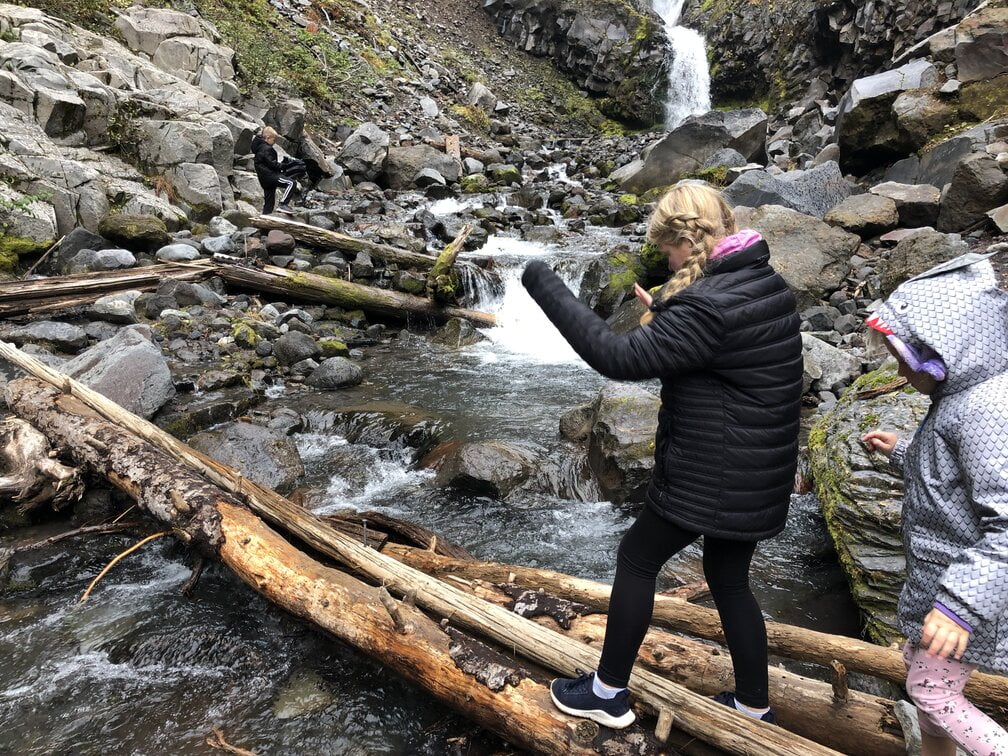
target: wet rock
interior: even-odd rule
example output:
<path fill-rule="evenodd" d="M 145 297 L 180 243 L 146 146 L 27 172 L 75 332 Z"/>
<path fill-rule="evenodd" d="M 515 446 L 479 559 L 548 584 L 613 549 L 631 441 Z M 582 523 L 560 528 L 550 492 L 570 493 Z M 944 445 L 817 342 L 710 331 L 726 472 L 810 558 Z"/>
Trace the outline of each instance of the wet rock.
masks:
<path fill-rule="evenodd" d="M 321 351 L 315 339 L 310 335 L 296 331 L 290 331 L 281 335 L 274 346 L 273 352 L 279 362 L 285 365 L 292 365 L 306 359 L 313 358 L 319 355 Z"/>
<path fill-rule="evenodd" d="M 458 318 L 452 318 L 443 325 L 430 339 L 436 343 L 455 348 L 459 348 L 481 342 L 487 339 L 469 321 Z"/>
<path fill-rule="evenodd" d="M 200 391 L 213 391 L 237 385 L 242 382 L 242 375 L 235 370 L 214 369 L 201 374 L 196 381 L 196 388 Z"/>
<path fill-rule="evenodd" d="M 759 207 L 763 205 L 780 205 L 820 219 L 832 208 L 848 197 L 852 191 L 852 186 L 843 176 L 836 162 L 830 161 L 804 171 L 790 171 L 776 176 L 762 170 L 750 171 L 743 174 L 723 191 L 730 204 L 751 207 Z"/>
<path fill-rule="evenodd" d="M 939 210 L 940 192 L 938 188 L 925 184 L 904 184 L 888 181 L 870 189 L 870 193 L 890 199 L 895 203 L 900 225 L 909 227 L 932 226 L 936 224 Z"/>
<path fill-rule="evenodd" d="M 242 415 L 262 401 L 262 397 L 242 385 L 234 388 L 218 390 L 211 394 L 197 395 L 179 394 L 158 413 L 155 419 L 157 425 L 174 436 L 183 440 L 200 431 L 234 420 Z"/>
<path fill-rule="evenodd" d="M 35 322 L 23 327 L 13 329 L 7 333 L 7 339 L 20 346 L 26 343 L 32 343 L 44 346 L 64 352 L 75 353 L 87 345 L 87 335 L 83 328 L 62 322 L 44 320 Z"/>
<path fill-rule="evenodd" d="M 279 693 L 273 703 L 273 713 L 276 718 L 282 720 L 306 716 L 324 710 L 335 703 L 337 699 L 335 695 L 325 689 L 324 681 L 318 674 L 310 670 L 302 670 L 294 675 L 285 685 Z"/>
<path fill-rule="evenodd" d="M 887 257 L 881 271 L 881 296 L 888 296 L 901 283 L 911 277 L 923 272 L 940 263 L 963 254 L 967 251 L 967 246 L 957 234 L 946 234 L 930 230 L 921 230 L 901 240 Z"/>
<path fill-rule="evenodd" d="M 129 326 L 119 331 L 114 337 L 98 343 L 63 365 L 62 370 L 132 412 L 148 419 L 176 394 L 173 381 L 161 349 L 150 340 L 150 330 L 143 326 Z"/>
<path fill-rule="evenodd" d="M 905 564 L 900 533 L 902 498 L 902 479 L 881 455 L 867 453 L 860 440 L 866 431 L 878 428 L 911 435 L 931 404 L 928 398 L 916 393 L 908 394 L 901 390 L 864 400 L 854 398 L 858 391 L 894 382 L 897 377 L 894 369 L 887 369 L 865 375 L 850 387 L 833 410 L 817 421 L 809 437 L 811 469 L 817 494 L 842 567 L 851 583 L 853 598 L 865 614 L 868 633 L 877 642 L 888 644 L 901 639 L 895 620 L 896 602 L 905 578 Z"/>
<path fill-rule="evenodd" d="M 435 485 L 446 486 L 496 498 L 505 498 L 533 476 L 539 455 L 538 450 L 514 442 L 504 441 L 486 441 L 468 442 L 454 441 L 438 445 L 420 460 L 419 467 L 436 471 Z"/>
<path fill-rule="evenodd" d="M 333 390 L 358 385 L 363 381 L 363 372 L 359 366 L 342 356 L 335 356 L 324 360 L 311 374 L 305 384 L 323 390 Z"/>
<path fill-rule="evenodd" d="M 265 243 L 266 252 L 271 255 L 288 255 L 292 253 L 296 246 L 296 241 L 292 235 L 286 232 L 274 229 L 268 232 Z"/>
<path fill-rule="evenodd" d="M 190 446 L 211 456 L 223 463 L 233 466 L 246 477 L 262 485 L 280 492 L 288 492 L 304 474 L 304 468 L 297 448 L 293 441 L 281 434 L 263 427 L 244 422 L 234 422 L 215 430 L 200 432 L 188 440 Z"/>
<path fill-rule="evenodd" d="M 880 194 L 869 193 L 849 197 L 831 209 L 824 217 L 825 222 L 831 225 L 838 226 L 865 239 L 871 238 L 895 228 L 899 221 L 899 215 L 895 201 Z"/>
<path fill-rule="evenodd" d="M 425 451 L 436 441 L 443 423 L 440 419 L 424 410 L 401 403 L 391 402 L 376 402 L 348 405 L 336 394 L 314 394 L 286 403 L 288 407 L 301 415 L 306 432 L 333 433 L 343 436 L 350 443 L 381 447 L 396 445 L 412 447 Z"/>

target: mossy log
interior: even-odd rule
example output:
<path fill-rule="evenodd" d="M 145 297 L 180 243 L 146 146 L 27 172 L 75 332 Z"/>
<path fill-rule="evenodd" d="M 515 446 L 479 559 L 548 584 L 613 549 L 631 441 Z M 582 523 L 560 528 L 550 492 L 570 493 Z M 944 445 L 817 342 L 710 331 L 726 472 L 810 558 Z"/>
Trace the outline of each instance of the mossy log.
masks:
<path fill-rule="evenodd" d="M 611 586 L 548 570 L 507 564 L 454 560 L 426 551 L 388 543 L 382 552 L 433 576 L 444 577 L 451 575 L 494 583 L 516 583 L 523 586 L 542 588 L 564 598 L 579 602 L 601 611 L 607 611 Z M 834 660 L 840 661 L 849 670 L 866 673 L 901 685 L 905 682 L 906 671 L 900 650 L 854 639 L 775 622 L 766 622 L 770 653 L 798 660 L 814 662 L 829 668 Z M 723 643 L 724 638 L 717 611 L 691 604 L 684 600 L 658 594 L 651 624 Z M 1008 677 L 975 671 L 966 687 L 966 694 L 972 702 L 988 706 L 1008 707 Z"/>
<path fill-rule="evenodd" d="M 258 215 L 249 220 L 252 226 L 262 229 L 284 231 L 298 240 L 319 248 L 355 253 L 364 251 L 372 257 L 387 262 L 391 262 L 405 268 L 413 268 L 426 271 L 434 266 L 436 257 L 358 238 L 310 225 L 302 222 L 270 215 Z"/>
<path fill-rule="evenodd" d="M 215 272 L 230 283 L 259 291 L 267 291 L 284 295 L 295 301 L 307 301 L 339 306 L 348 309 L 360 309 L 370 313 L 400 320 L 418 316 L 442 323 L 454 318 L 464 319 L 479 327 L 491 327 L 496 325 L 498 319 L 492 314 L 456 307 L 442 307 L 424 298 L 385 289 L 381 289 L 333 278 L 271 266 L 256 268 L 233 265 L 223 265 Z"/>
<path fill-rule="evenodd" d="M 10 317 L 27 314 L 39 314 L 91 303 L 102 296 L 130 290 L 154 290 L 167 278 L 185 281 L 198 281 L 212 276 L 216 270 L 210 265 L 188 264 L 166 264 L 131 269 L 79 274 L 26 281 L 0 283 L 0 317 Z"/>
<path fill-rule="evenodd" d="M 370 586 L 303 553 L 227 493 L 129 431 L 98 416 L 77 399 L 30 377 L 9 383 L 6 394 L 11 407 L 58 444 L 68 447 L 78 464 L 100 475 L 137 500 L 139 505 L 187 543 L 217 557 L 247 584 L 277 605 L 354 646 L 424 689 L 451 707 L 518 746 L 542 754 L 585 754 L 613 752 L 658 753 L 660 745 L 638 727 L 616 733 L 567 717 L 553 707 L 544 675 L 516 667 L 513 660 L 452 628 L 449 632 L 417 609 L 397 602 L 390 614 L 383 588 Z"/>
<path fill-rule="evenodd" d="M 0 356 L 83 402 L 111 422 L 118 424 L 202 475 L 228 493 L 242 499 L 253 512 L 325 555 L 333 558 L 359 574 L 401 596 L 412 595 L 417 604 L 461 628 L 474 632 L 544 667 L 571 677 L 578 668 L 595 668 L 599 652 L 454 587 L 361 544 L 327 526 L 321 519 L 272 491 L 243 478 L 237 471 L 185 445 L 153 424 L 139 418 L 94 391 L 0 341 Z M 658 714 L 662 730 L 672 725 L 731 754 L 811 756 L 838 752 L 771 725 L 736 715 L 733 711 L 647 670 L 635 670 L 629 685 L 639 704 Z M 510 723 L 522 730 L 525 716 L 514 717 Z M 253 573 L 257 580 L 269 585 L 268 577 Z M 310 597 L 313 587 L 304 587 Z"/>
<path fill-rule="evenodd" d="M 455 268 L 455 261 L 466 240 L 473 230 L 473 224 L 469 223 L 464 225 L 452 242 L 447 245 L 437 259 L 427 278 L 427 294 L 430 299 L 441 304 L 451 304 L 457 301 L 460 290 L 460 283 L 458 274 Z"/>

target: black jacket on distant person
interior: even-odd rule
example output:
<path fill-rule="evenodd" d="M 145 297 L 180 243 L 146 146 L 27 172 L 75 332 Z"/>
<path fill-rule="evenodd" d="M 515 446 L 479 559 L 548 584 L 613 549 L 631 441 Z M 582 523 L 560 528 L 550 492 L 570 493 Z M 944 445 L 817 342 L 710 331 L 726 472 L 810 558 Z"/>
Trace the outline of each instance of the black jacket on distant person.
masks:
<path fill-rule="evenodd" d="M 543 261 L 530 261 L 521 280 L 535 300 L 581 357 L 602 375 L 619 380 L 661 379 L 662 386 L 655 444 L 655 463 L 644 503 L 661 516 L 688 530 L 720 538 L 753 541 L 774 536 L 784 528 L 796 471 L 803 368 L 802 347 L 795 297 L 769 263 L 769 249 L 763 240 L 711 262 L 700 278 L 663 305 L 654 306 L 655 318 L 647 325 L 619 335 L 585 304 L 581 303 Z"/>
<path fill-rule="evenodd" d="M 254 168 L 261 185 L 264 189 L 277 188 L 278 180 L 280 173 L 280 167 L 277 153 L 274 147 L 267 142 L 258 134 L 253 137 L 251 147 L 254 157 Z"/>

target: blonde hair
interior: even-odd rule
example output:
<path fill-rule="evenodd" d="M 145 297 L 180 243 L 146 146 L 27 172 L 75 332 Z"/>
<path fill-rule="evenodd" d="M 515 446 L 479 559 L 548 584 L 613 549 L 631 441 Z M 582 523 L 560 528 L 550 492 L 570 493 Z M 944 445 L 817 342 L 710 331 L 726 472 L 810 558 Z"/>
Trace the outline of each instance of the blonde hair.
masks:
<path fill-rule="evenodd" d="M 708 257 L 719 240 L 737 231 L 734 213 L 720 192 L 706 184 L 683 182 L 675 186 L 662 196 L 648 222 L 647 241 L 659 248 L 668 244 L 676 245 L 684 241 L 690 243 L 692 250 L 679 269 L 660 290 L 655 297 L 660 304 L 664 304 L 702 276 Z M 649 323 L 655 315 L 649 310 L 641 318 L 641 325 Z"/>
<path fill-rule="evenodd" d="M 262 138 L 265 139 L 271 136 L 275 138 L 279 135 L 274 128 L 267 126 L 262 129 Z"/>

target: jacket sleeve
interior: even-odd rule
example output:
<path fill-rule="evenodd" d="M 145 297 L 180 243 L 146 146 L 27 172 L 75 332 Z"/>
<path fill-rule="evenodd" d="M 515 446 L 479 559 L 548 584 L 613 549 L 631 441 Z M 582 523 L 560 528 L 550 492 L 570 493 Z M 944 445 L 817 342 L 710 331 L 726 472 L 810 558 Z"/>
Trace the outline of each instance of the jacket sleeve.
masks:
<path fill-rule="evenodd" d="M 614 333 L 606 322 L 586 305 L 578 300 L 549 267 L 539 260 L 528 263 L 522 278 L 523 284 L 548 317 L 580 356 L 593 368 L 607 377 L 618 380 L 638 380 L 661 377 L 690 371 L 705 366 L 712 360 L 723 335 L 723 320 L 715 308 L 704 300 L 680 295 L 674 299 L 671 306 L 657 313 L 651 323 L 625 334 Z"/>
<path fill-rule="evenodd" d="M 975 628 L 980 622 L 994 620 L 1008 609 L 1008 406 L 998 403 L 988 403 L 969 412 L 960 427 L 959 450 L 959 465 L 969 502 L 979 519 L 983 533 L 982 538 L 959 555 L 946 569 L 936 600 Z"/>
<path fill-rule="evenodd" d="M 900 437 L 897 441 L 888 458 L 889 464 L 894 468 L 901 473 L 904 471 L 905 457 L 908 449 L 913 439 L 913 435 Z"/>
<path fill-rule="evenodd" d="M 279 165 L 275 148 L 264 142 L 258 148 L 255 154 L 256 162 L 260 162 L 263 166 L 274 172 L 279 172 Z"/>

